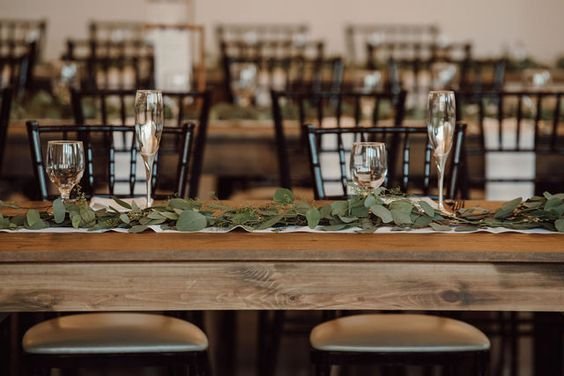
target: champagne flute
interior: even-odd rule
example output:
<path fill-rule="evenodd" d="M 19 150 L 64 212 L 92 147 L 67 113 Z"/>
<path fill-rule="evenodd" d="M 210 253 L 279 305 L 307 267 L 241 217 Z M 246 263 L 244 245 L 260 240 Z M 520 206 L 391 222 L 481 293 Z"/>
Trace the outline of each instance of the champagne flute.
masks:
<path fill-rule="evenodd" d="M 351 150 L 350 163 L 350 170 L 352 179 L 355 185 L 362 191 L 372 191 L 381 186 L 385 179 L 387 172 L 387 154 L 385 144 L 380 142 L 354 142 Z"/>
<path fill-rule="evenodd" d="M 427 109 L 427 123 L 428 135 L 439 174 L 438 179 L 438 207 L 441 212 L 445 213 L 449 213 L 444 206 L 444 198 L 443 191 L 445 168 L 449 153 L 452 148 L 456 114 L 455 111 L 455 99 L 454 92 L 450 91 L 431 91 L 428 96 Z"/>
<path fill-rule="evenodd" d="M 143 160 L 146 174 L 146 208 L 152 206 L 152 174 L 155 157 L 158 151 L 164 124 L 163 105 L 162 92 L 155 90 L 137 90 L 135 100 L 135 126 L 137 146 Z"/>
<path fill-rule="evenodd" d="M 72 189 L 81 179 L 83 175 L 85 167 L 83 143 L 80 141 L 49 141 L 47 146 L 46 171 L 50 179 L 57 187 L 61 195 L 63 201 L 69 200 Z"/>

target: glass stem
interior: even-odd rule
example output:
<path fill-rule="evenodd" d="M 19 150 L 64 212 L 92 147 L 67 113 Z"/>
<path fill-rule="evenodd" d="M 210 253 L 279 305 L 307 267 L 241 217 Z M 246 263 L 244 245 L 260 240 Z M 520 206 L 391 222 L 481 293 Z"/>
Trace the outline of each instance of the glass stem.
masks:
<path fill-rule="evenodd" d="M 447 155 L 446 155 L 436 157 L 437 162 L 438 176 L 438 206 L 439 210 L 443 212 L 445 211 L 444 202 L 444 194 L 443 190 L 444 186 L 444 180 L 445 166 L 447 158 Z"/>
<path fill-rule="evenodd" d="M 154 155 L 150 156 L 143 156 L 144 163 L 145 167 L 146 177 L 146 207 L 148 208 L 152 206 L 152 173 L 153 169 Z"/>
<path fill-rule="evenodd" d="M 72 189 L 59 189 L 61 194 L 61 199 L 62 201 L 66 201 L 70 199 L 70 194 Z"/>

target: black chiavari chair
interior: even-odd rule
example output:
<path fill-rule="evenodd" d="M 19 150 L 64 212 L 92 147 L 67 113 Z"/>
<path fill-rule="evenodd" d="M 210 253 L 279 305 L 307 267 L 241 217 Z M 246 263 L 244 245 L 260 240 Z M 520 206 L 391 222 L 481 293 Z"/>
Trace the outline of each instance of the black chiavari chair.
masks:
<path fill-rule="evenodd" d="M 212 101 L 211 94 L 208 90 L 203 92 L 164 92 L 163 97 L 165 108 L 165 124 L 171 126 L 179 126 L 187 121 L 195 124 L 195 129 L 193 153 L 191 160 L 187 196 L 193 198 L 197 198 L 199 189 L 199 183 L 202 172 L 210 110 Z M 135 91 L 131 90 L 79 90 L 71 89 L 71 102 L 74 118 L 76 124 L 86 124 L 93 121 L 101 124 L 128 125 L 133 125 L 134 117 L 134 107 Z"/>
<path fill-rule="evenodd" d="M 255 24 L 247 23 L 245 24 L 221 24 L 217 25 L 215 31 L 218 44 L 225 41 L 243 41 L 252 42 L 266 40 L 293 40 L 301 38 L 309 33 L 309 27 L 305 24 Z"/>
<path fill-rule="evenodd" d="M 488 183 L 507 183 L 512 184 L 527 183 L 534 184 L 534 189 L 537 194 L 542 194 L 544 190 L 559 191 L 564 187 L 564 178 L 557 172 L 561 171 L 564 160 L 564 120 L 563 105 L 564 92 L 532 91 L 484 91 L 480 92 L 470 91 L 457 91 L 457 118 L 476 127 L 471 131 L 477 132 L 477 142 L 467 144 L 468 158 L 475 159 L 465 164 L 469 167 L 476 164 L 476 169 L 467 172 L 470 186 L 481 189 Z M 490 176 L 486 173 L 485 158 L 489 153 L 518 155 L 533 154 L 536 158 L 536 166 L 528 177 Z"/>
<path fill-rule="evenodd" d="M 348 197 L 348 160 L 352 143 L 356 141 L 368 141 L 385 142 L 389 155 L 399 156 L 395 159 L 390 158 L 388 162 L 388 173 L 384 185 L 389 188 L 398 187 L 404 192 L 414 192 L 418 194 L 429 195 L 434 187 L 432 183 L 432 150 L 428 139 L 426 127 L 385 127 L 321 128 L 310 125 L 307 130 L 309 157 L 314 184 L 315 199 L 340 199 Z M 447 197 L 454 198 L 462 191 L 460 179 L 464 146 L 466 125 L 458 124 L 455 129 L 453 146 L 451 151 L 450 166 L 447 175 Z M 332 174 L 331 178 L 326 176 L 327 170 L 323 162 L 323 156 L 331 155 L 337 157 L 329 162 Z M 332 190 L 337 193 L 328 193 L 327 185 L 332 185 Z M 396 168 L 390 168 L 393 163 L 397 164 Z"/>
<path fill-rule="evenodd" d="M 313 122 L 321 128 L 329 119 L 336 127 L 347 127 L 365 125 L 377 126 L 387 121 L 393 125 L 399 125 L 403 123 L 405 112 L 405 104 L 406 92 L 401 90 L 397 93 L 387 92 L 350 92 L 328 91 L 316 92 L 272 91 L 272 109 L 275 131 L 279 169 L 279 183 L 281 187 L 292 188 L 292 175 L 290 167 L 290 154 L 305 154 L 307 143 L 304 130 L 300 127 L 302 134 L 302 140 L 297 145 L 298 149 L 290 150 L 285 130 L 285 123 L 289 116 L 293 114 L 299 125 Z"/>
<path fill-rule="evenodd" d="M 27 126 L 33 164 L 34 173 L 39 189 L 39 197 L 44 200 L 51 198 L 43 157 L 46 143 L 49 139 L 75 139 L 83 141 L 85 156 L 85 170 L 81 183 L 81 187 L 88 196 L 107 196 L 112 197 L 119 196 L 126 197 L 141 196 L 137 192 L 140 182 L 144 184 L 146 180 L 137 178 L 137 156 L 138 152 L 135 143 L 135 128 L 130 126 L 96 125 L 40 126 L 36 121 L 28 121 Z M 152 182 L 154 197 L 161 198 L 176 195 L 183 198 L 186 193 L 186 184 L 188 178 L 191 150 L 194 140 L 194 126 L 185 124 L 177 127 L 164 127 L 158 157 L 155 164 Z M 126 140 L 129 157 L 127 161 L 127 167 L 123 173 L 127 176 L 119 181 L 116 158 L 116 139 Z M 128 184 L 124 192 L 116 192 L 116 184 L 123 180 Z M 166 182 L 165 175 L 172 170 L 172 184 L 166 187 L 161 183 Z M 169 157 L 176 159 L 176 165 L 171 161 Z"/>

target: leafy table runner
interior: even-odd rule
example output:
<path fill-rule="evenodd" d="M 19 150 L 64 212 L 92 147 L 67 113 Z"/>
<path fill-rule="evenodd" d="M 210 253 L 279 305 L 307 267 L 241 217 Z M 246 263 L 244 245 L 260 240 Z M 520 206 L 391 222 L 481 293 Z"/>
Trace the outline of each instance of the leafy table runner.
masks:
<path fill-rule="evenodd" d="M 61 232 L 90 232 L 113 231 L 134 233 L 149 230 L 157 232 L 193 232 L 220 233 L 240 229 L 251 232 L 267 232 L 384 233 L 401 231 L 405 233 L 430 233 L 434 232 L 455 233 L 484 231 L 492 233 L 515 232 L 540 234 L 557 232 L 564 233 L 564 194 L 552 194 L 546 193 L 542 196 L 534 196 L 526 200 L 519 198 L 504 203 L 495 211 L 477 207 L 463 208 L 452 214 L 439 213 L 433 202 L 426 198 L 410 197 L 394 191 L 379 189 L 372 193 L 353 196 L 347 200 L 328 202 L 315 202 L 295 201 L 291 191 L 279 188 L 271 202 L 258 205 L 237 206 L 218 201 L 204 202 L 174 198 L 152 208 L 144 209 L 136 202 L 117 199 L 106 201 L 94 200 L 91 205 L 85 198 L 65 204 L 59 199 L 55 200 L 50 208 L 42 211 L 35 209 L 24 210 L 15 206 L 10 207 L 14 214 L 0 214 L 0 231 Z"/>

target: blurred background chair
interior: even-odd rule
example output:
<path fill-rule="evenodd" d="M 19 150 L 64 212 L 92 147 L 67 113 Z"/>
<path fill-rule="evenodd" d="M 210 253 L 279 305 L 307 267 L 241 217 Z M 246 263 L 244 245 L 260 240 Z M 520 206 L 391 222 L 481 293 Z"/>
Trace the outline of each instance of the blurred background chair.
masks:
<path fill-rule="evenodd" d="M 527 197 L 533 194 L 541 194 L 547 190 L 558 190 L 564 182 L 562 175 L 554 172 L 560 171 L 564 158 L 564 139 L 562 133 L 562 101 L 564 92 L 525 91 L 513 92 L 499 92 L 495 91 L 475 92 L 457 92 L 457 110 L 459 119 L 475 125 L 471 132 L 477 135 L 477 142 L 467 146 L 468 166 L 473 166 L 474 170 L 468 172 L 470 189 L 475 190 L 471 197 L 485 197 L 489 199 L 506 199 L 517 196 Z"/>
<path fill-rule="evenodd" d="M 365 46 L 376 43 L 389 42 L 414 42 L 433 43 L 437 42 L 440 35 L 440 28 L 435 24 L 349 24 L 345 26 L 345 32 L 346 50 L 349 62 L 355 65 L 365 64 L 369 56 L 364 56 L 366 51 Z"/>
<path fill-rule="evenodd" d="M 9 123 L 11 110 L 12 98 L 12 89 L 7 87 L 0 90 L 0 177 L 2 177 L 2 168 L 4 159 L 4 155 L 6 143 L 7 134 Z"/>

